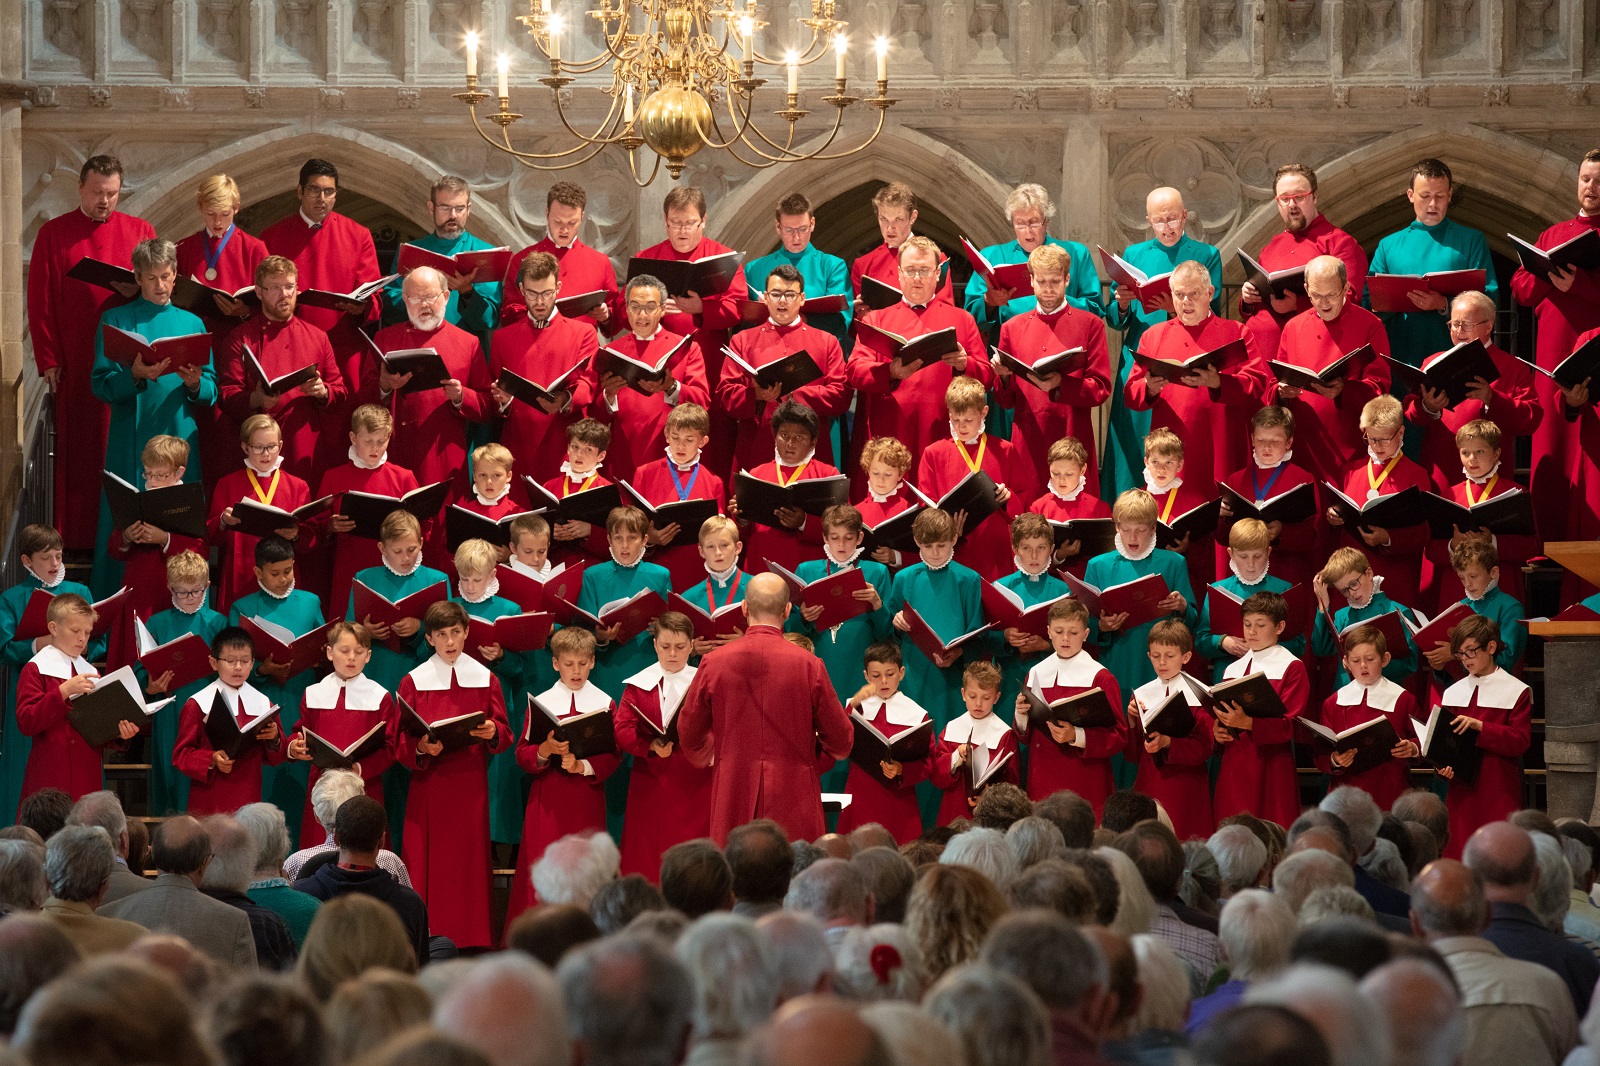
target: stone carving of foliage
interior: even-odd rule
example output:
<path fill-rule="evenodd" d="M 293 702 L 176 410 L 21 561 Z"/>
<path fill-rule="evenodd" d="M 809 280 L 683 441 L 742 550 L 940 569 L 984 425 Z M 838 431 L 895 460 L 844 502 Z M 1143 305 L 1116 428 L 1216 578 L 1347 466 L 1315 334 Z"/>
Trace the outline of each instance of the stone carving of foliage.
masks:
<path fill-rule="evenodd" d="M 1241 216 L 1244 186 L 1227 155 L 1212 143 L 1198 138 L 1164 137 L 1143 142 L 1120 160 L 1114 171 L 1112 180 L 1117 222 L 1130 241 L 1146 238 L 1145 199 L 1152 189 L 1169 185 L 1182 192 L 1189 215 L 1189 233 L 1199 239 L 1212 240 L 1229 230 Z"/>

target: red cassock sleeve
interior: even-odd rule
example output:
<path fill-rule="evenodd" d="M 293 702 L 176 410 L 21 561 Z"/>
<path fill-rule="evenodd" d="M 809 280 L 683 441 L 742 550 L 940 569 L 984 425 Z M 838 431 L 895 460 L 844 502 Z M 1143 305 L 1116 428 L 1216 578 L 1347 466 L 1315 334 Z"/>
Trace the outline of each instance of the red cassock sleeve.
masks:
<path fill-rule="evenodd" d="M 939 737 L 932 746 L 928 760 L 929 768 L 929 778 L 938 789 L 948 790 L 964 782 L 964 765 L 955 769 L 951 768 L 952 758 L 961 745 Z"/>
<path fill-rule="evenodd" d="M 203 716 L 198 703 L 192 698 L 185 702 L 180 712 L 178 732 L 173 751 L 173 762 L 175 767 L 192 779 L 203 784 L 210 784 L 216 780 L 217 772 L 212 766 L 213 749 L 205 733 Z"/>
<path fill-rule="evenodd" d="M 1525 691 L 1514 707 L 1507 709 L 1477 707 L 1463 712 L 1470 717 L 1481 717 L 1483 728 L 1476 746 L 1494 754 L 1509 758 L 1518 758 L 1526 753 L 1531 743 L 1531 695 Z"/>
<path fill-rule="evenodd" d="M 636 709 L 637 702 L 645 696 L 633 685 L 626 685 L 613 715 L 614 732 L 619 750 L 636 758 L 650 758 L 650 741 L 654 736 L 647 730 L 641 730 L 638 719 L 641 713 Z"/>
<path fill-rule="evenodd" d="M 15 713 L 18 730 L 25 736 L 34 737 L 66 719 L 69 706 L 60 693 L 61 679 L 44 676 L 33 663 L 28 663 L 21 672 L 17 683 Z"/>
<path fill-rule="evenodd" d="M 1309 677 L 1303 663 L 1297 661 L 1289 665 L 1282 678 L 1271 682 L 1288 713 L 1281 719 L 1264 718 L 1254 720 L 1252 732 L 1254 742 L 1258 745 L 1290 743 L 1293 738 L 1293 718 L 1305 713 L 1310 697 Z"/>
<path fill-rule="evenodd" d="M 1123 709 L 1125 705 L 1120 696 L 1120 688 L 1114 676 L 1107 670 L 1101 669 L 1096 676 L 1095 685 L 1103 690 L 1115 712 L 1116 726 L 1112 728 L 1086 728 L 1082 730 L 1085 736 L 1085 743 L 1082 752 L 1084 758 L 1109 759 L 1112 755 L 1125 753 L 1128 740 L 1128 726 Z"/>

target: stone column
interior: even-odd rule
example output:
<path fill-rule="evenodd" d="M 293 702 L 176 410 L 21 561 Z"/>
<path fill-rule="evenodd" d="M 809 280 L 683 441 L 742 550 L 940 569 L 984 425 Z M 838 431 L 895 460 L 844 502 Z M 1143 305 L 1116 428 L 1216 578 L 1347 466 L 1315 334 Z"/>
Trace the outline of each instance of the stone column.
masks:
<path fill-rule="evenodd" d="M 22 253 L 22 112 L 25 87 L 22 83 L 22 42 L 20 33 L 0 34 L 0 514 L 12 515 L 20 488 L 22 442 L 24 311 Z M 22 26 L 22 0 L 0 0 L 0 25 Z"/>
<path fill-rule="evenodd" d="M 1588 822 L 1596 821 L 1596 774 L 1600 767 L 1600 674 L 1592 668 L 1600 639 L 1577 637 L 1569 638 L 1546 638 L 1544 649 L 1544 682 L 1543 701 L 1547 799 L 1546 808 L 1553 818 L 1572 816 Z"/>

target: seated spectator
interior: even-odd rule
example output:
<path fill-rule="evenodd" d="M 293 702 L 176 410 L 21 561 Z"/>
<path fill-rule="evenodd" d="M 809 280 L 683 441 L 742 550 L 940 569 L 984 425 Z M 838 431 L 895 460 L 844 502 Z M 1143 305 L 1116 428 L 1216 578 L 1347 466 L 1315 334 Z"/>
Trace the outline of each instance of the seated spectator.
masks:
<path fill-rule="evenodd" d="M 1062 859 L 1046 859 L 1027 868 L 1012 881 L 1007 893 L 1012 909 L 1042 908 L 1060 914 L 1075 925 L 1085 925 L 1097 922 L 1099 902 L 1094 889 L 1081 867 L 1074 866 Z"/>
<path fill-rule="evenodd" d="M 879 922 L 903 922 L 906 904 L 915 878 L 915 870 L 893 847 L 875 846 L 859 852 L 848 861 L 860 872 L 875 905 L 875 920 Z"/>
<path fill-rule="evenodd" d="M 674 946 L 690 923 L 688 918 L 680 912 L 670 907 L 659 911 L 649 911 L 637 916 L 624 931 L 625 933 L 654 937 L 670 948 Z"/>
<path fill-rule="evenodd" d="M 1532 832 L 1538 870 L 1537 886 L 1528 905 L 1547 930 L 1583 947 L 1592 954 L 1600 954 L 1600 944 L 1569 929 L 1568 920 L 1571 915 L 1573 877 L 1571 864 L 1567 861 L 1560 839 L 1540 832 Z"/>
<path fill-rule="evenodd" d="M 163 821 L 156 830 L 151 853 L 158 875 L 150 889 L 102 906 L 100 914 L 134 922 L 150 930 L 177 934 L 222 965 L 255 968 L 256 954 L 250 918 L 239 909 L 204 895 L 199 889 L 206 868 L 212 860 L 210 840 L 205 828 L 195 818 L 183 814 Z"/>
<path fill-rule="evenodd" d="M 1156 904 L 1136 864 L 1127 854 L 1111 846 L 1102 846 L 1095 849 L 1095 854 L 1110 866 L 1117 882 L 1118 899 L 1115 919 L 1107 926 L 1125 937 L 1151 932 L 1156 910 Z"/>
<path fill-rule="evenodd" d="M 858 927 L 847 930 L 834 952 L 836 968 L 835 991 L 845 998 L 860 1002 L 867 1002 L 896 999 L 912 1003 L 920 1002 L 927 985 L 922 953 L 903 925 L 881 923 L 868 927 Z"/>
<path fill-rule="evenodd" d="M 721 851 L 709 840 L 690 840 L 670 847 L 662 856 L 660 875 L 661 892 L 668 905 L 680 911 L 692 920 L 717 911 L 730 911 L 734 904 L 731 869 Z"/>
<path fill-rule="evenodd" d="M 1030 815 L 1013 822 L 1005 831 L 1007 842 L 1016 857 L 1019 871 L 1024 871 L 1038 862 L 1053 858 L 1059 859 L 1065 855 L 1066 845 L 1059 829 L 1055 824 L 1041 817 Z"/>
<path fill-rule="evenodd" d="M 486 1055 L 466 1042 L 429 1026 L 418 1026 L 379 1044 L 376 1048 L 354 1060 L 351 1066 L 495 1066 Z"/>
<path fill-rule="evenodd" d="M 603 933 L 589 913 L 573 904 L 539 904 L 525 911 L 514 919 L 507 933 L 507 947 L 523 952 L 553 970 L 569 951 L 600 938 Z"/>
<path fill-rule="evenodd" d="M 859 870 L 846 860 L 825 858 L 807 867 L 792 879 L 784 901 L 784 910 L 810 915 L 822 924 L 831 944 L 836 945 L 844 930 L 852 926 L 871 924 L 875 919 L 875 902 Z"/>
<path fill-rule="evenodd" d="M 1290 962 L 1319 964 L 1343 970 L 1353 979 L 1359 981 L 1375 968 L 1389 961 L 1394 956 L 1390 940 L 1373 921 L 1347 917 L 1337 917 L 1307 925 L 1302 917 L 1301 928 L 1291 947 Z"/>
<path fill-rule="evenodd" d="M 689 1044 L 694 993 L 691 975 L 668 949 L 644 937 L 613 937 L 573 952 L 556 971 L 574 1048 L 574 1061 L 589 1066 L 652 1066 L 681 1062 Z"/>
<path fill-rule="evenodd" d="M 0 916 L 39 911 L 50 892 L 44 869 L 45 853 L 44 845 L 21 839 L 0 840 Z"/>
<path fill-rule="evenodd" d="M 1355 875 L 1347 861 L 1331 852 L 1308 846 L 1302 850 L 1286 857 L 1273 872 L 1272 889 L 1297 915 L 1305 900 L 1317 890 L 1327 887 L 1354 887 Z"/>
<path fill-rule="evenodd" d="M 827 994 L 834 991 L 836 970 L 834 952 L 820 923 L 808 915 L 779 910 L 757 920 L 757 927 L 766 938 L 775 959 L 779 976 L 779 1004 L 809 994 Z"/>
<path fill-rule="evenodd" d="M 1008 782 L 1000 781 L 984 790 L 972 812 L 972 821 L 977 827 L 991 829 L 1004 833 L 1016 822 L 1034 813 L 1032 802 L 1021 788 Z"/>
<path fill-rule="evenodd" d="M 1093 891 L 1096 901 L 1095 924 L 1110 926 L 1116 919 L 1119 910 L 1121 897 L 1121 883 L 1109 860 L 1087 849 L 1069 847 L 1064 860 L 1082 873 Z"/>
<path fill-rule="evenodd" d="M 166 973 L 146 963 L 116 955 L 108 955 L 87 962 L 42 988 L 25 1006 L 18 1021 L 12 1046 L 33 1066 L 123 1066 L 132 1062 L 146 1066 L 215 1066 L 215 1061 L 197 1028 L 184 994 Z"/>
<path fill-rule="evenodd" d="M 1297 932 L 1295 917 L 1288 904 L 1276 894 L 1258 889 L 1247 889 L 1238 893 L 1223 909 L 1219 922 L 1219 941 L 1229 964 L 1229 979 L 1207 995 L 1193 1000 L 1186 1031 L 1192 1040 L 1202 1033 L 1212 1021 L 1240 1003 L 1251 984 L 1271 977 L 1288 964 L 1292 945 Z"/>
<path fill-rule="evenodd" d="M 1157 819 L 1158 804 L 1153 797 L 1132 789 L 1118 789 L 1107 797 L 1101 818 L 1101 827 L 1117 834 L 1125 832 L 1140 822 Z"/>
<path fill-rule="evenodd" d="M 37 833 L 41 843 L 45 843 L 64 826 L 73 806 L 73 801 L 70 795 L 60 788 L 47 787 L 36 790 L 22 799 L 17 810 L 16 823 Z"/>
<path fill-rule="evenodd" d="M 890 1062 L 889 1051 L 878 1036 L 851 1005 L 832 997 L 806 996 L 785 1004 L 775 1012 L 770 1022 L 760 1028 L 750 1041 L 741 1060 L 743 1066 L 813 1066 L 825 1062 L 832 1066 L 882 1066 Z"/>
<path fill-rule="evenodd" d="M 360 775 L 348 770 L 336 770 L 323 773 L 311 790 L 312 812 L 327 835 L 324 843 L 297 851 L 283 861 L 283 877 L 292 884 L 310 873 L 303 867 L 312 857 L 320 855 L 336 855 L 338 847 L 334 837 L 334 822 L 339 809 L 345 801 L 359 795 L 365 795 L 365 783 Z M 408 888 L 412 887 L 408 871 L 399 856 L 385 848 L 378 854 L 378 866 L 388 872 L 401 884 Z"/>
<path fill-rule="evenodd" d="M 1379 880 L 1398 890 L 1409 892 L 1410 877 L 1426 863 L 1418 861 L 1417 836 L 1411 830 L 1412 823 L 1406 823 L 1388 812 L 1382 815 L 1372 860 L 1363 865 Z M 1428 838 L 1431 852 L 1431 833 L 1420 834 Z M 1438 856 L 1432 855 L 1427 862 Z"/>
<path fill-rule="evenodd" d="M 130 872 L 142 878 L 149 868 L 149 834 L 147 825 L 141 818 L 127 823 L 129 842 L 126 860 Z"/>
<path fill-rule="evenodd" d="M 210 841 L 212 858 L 205 868 L 200 888 L 208 896 L 244 912 L 249 919 L 259 968 L 271 973 L 287 969 L 294 963 L 296 950 L 284 919 L 277 913 L 254 902 L 246 893 L 254 869 L 256 850 L 252 838 L 236 819 L 225 815 L 212 815 L 202 822 Z"/>
<path fill-rule="evenodd" d="M 255 865 L 246 894 L 252 901 L 280 915 L 286 924 L 296 951 L 301 946 L 321 901 L 313 896 L 295 890 L 282 873 L 290 844 L 287 825 L 282 809 L 271 803 L 253 803 L 240 808 L 234 816 L 250 836 L 255 849 Z"/>
<path fill-rule="evenodd" d="M 1391 805 L 1391 813 L 1403 821 L 1420 824 L 1429 830 L 1434 839 L 1437 850 L 1442 856 L 1449 842 L 1449 814 L 1444 800 L 1429 789 L 1418 789 L 1406 790 Z"/>
<path fill-rule="evenodd" d="M 930 991 L 924 1005 L 926 1010 L 956 1033 L 965 1050 L 967 1066 L 1044 1066 L 1052 1061 L 1051 1019 L 1046 1006 L 1024 980 L 981 963 L 957 967 L 943 976 Z M 1056 1059 L 1063 1064 L 1070 1060 Z"/>
<path fill-rule="evenodd" d="M 893 834 L 879 822 L 868 822 L 855 828 L 845 835 L 852 856 L 872 847 L 884 847 L 893 848 L 898 846 Z"/>
<path fill-rule="evenodd" d="M 1355 867 L 1372 878 L 1378 886 L 1390 889 L 1394 896 L 1376 895 L 1364 890 L 1359 878 L 1357 888 L 1379 911 L 1381 902 L 1391 902 L 1394 906 L 1382 907 L 1383 912 L 1405 918 L 1409 907 L 1409 898 L 1402 899 L 1409 886 L 1391 885 L 1390 880 L 1405 878 L 1404 866 L 1395 847 L 1379 835 L 1383 820 L 1383 813 L 1369 793 L 1357 787 L 1345 785 L 1332 789 L 1319 804 L 1319 810 L 1339 817 L 1348 829 Z"/>
<path fill-rule="evenodd" d="M 381 968 L 374 968 L 339 985 L 328 1002 L 326 1022 L 333 1062 L 347 1063 L 393 1036 L 416 1026 L 426 1025 L 431 1017 L 432 998 L 414 977 Z"/>
<path fill-rule="evenodd" d="M 1038 996 L 1050 1018 L 1052 1056 L 1055 1062 L 1091 1061 L 1097 1053 L 1107 1022 L 1117 1014 L 1108 959 L 1092 937 L 1057 915 L 1036 911 L 1007 915 L 995 923 L 978 956 L 981 964 L 1018 978 Z M 1125 960 L 1129 987 L 1134 985 L 1132 956 L 1124 939 L 1107 934 L 1119 942 Z M 1131 1015 L 1137 995 L 1129 988 L 1126 1014 Z"/>
<path fill-rule="evenodd" d="M 1382 815 L 1366 793 L 1350 786 L 1340 786 L 1340 800 L 1334 805 L 1357 820 L 1359 830 L 1352 830 L 1342 815 L 1334 811 L 1315 808 L 1304 811 L 1289 829 L 1287 855 L 1315 846 L 1339 857 L 1352 867 L 1353 887 L 1367 899 L 1377 914 L 1389 916 L 1393 921 L 1379 920 L 1387 928 L 1402 932 L 1410 903 L 1405 894 L 1380 882 L 1361 866 L 1358 859 L 1372 848 Z"/>
<path fill-rule="evenodd" d="M 794 854 L 781 826 L 768 819 L 759 819 L 731 829 L 723 852 L 732 872 L 735 914 L 755 918 L 780 910 L 795 866 Z"/>
<path fill-rule="evenodd" d="M 106 831 L 114 846 L 116 862 L 102 903 L 112 902 L 150 887 L 150 881 L 137 872 L 130 870 L 128 863 L 130 848 L 129 824 L 116 793 L 102 790 L 83 795 L 73 806 L 65 824 L 69 826 L 98 826 Z"/>
<path fill-rule="evenodd" d="M 56 922 L 40 915 L 15 914 L 0 922 L 0 1043 L 9 1040 L 16 1027 L 19 1015 L 34 993 L 80 962 L 84 956 Z"/>
<path fill-rule="evenodd" d="M 1317 888 L 1303 901 L 1297 916 L 1302 929 L 1321 923 L 1343 918 L 1359 919 L 1376 926 L 1376 917 L 1371 905 L 1355 889 L 1338 885 Z"/>
<path fill-rule="evenodd" d="M 1007 843 L 1004 835 L 999 829 L 976 827 L 954 837 L 946 846 L 939 860 L 942 865 L 956 865 L 969 867 L 984 875 L 995 887 L 1003 892 L 1020 871 L 1016 854 Z"/>
<path fill-rule="evenodd" d="M 921 950 L 930 980 L 935 980 L 957 966 L 975 959 L 992 926 L 1009 911 L 1005 898 L 988 878 L 968 866 L 941 864 L 930 869 L 918 879 L 908 903 L 905 926 Z"/>
<path fill-rule="evenodd" d="M 1219 910 L 1218 902 L 1221 889 L 1220 867 L 1204 841 L 1192 840 L 1183 843 L 1184 867 L 1178 898 L 1185 910 L 1178 912 L 1182 918 L 1186 913 L 1194 919 L 1188 924 L 1195 924 L 1203 918 L 1205 923 L 1200 927 L 1212 930 Z"/>
<path fill-rule="evenodd" d="M 1182 847 L 1173 833 L 1156 822 L 1140 822 L 1117 838 L 1115 848 L 1132 859 L 1155 905 L 1149 932 L 1161 938 L 1188 963 L 1196 978 L 1192 991 L 1197 994 L 1203 991 L 1221 959 L 1217 936 L 1196 921 L 1187 920 L 1178 913 L 1179 906 L 1189 911 L 1177 898 L 1184 871 L 1184 856 Z"/>
<path fill-rule="evenodd" d="M 945 1066 L 964 1063 L 964 1048 L 949 1027 L 918 1006 L 900 1001 L 879 1001 L 866 1004 L 859 1010 L 859 1017 L 874 1030 L 886 1046 L 892 1066 Z"/>
<path fill-rule="evenodd" d="M 603 883 L 592 897 L 588 912 L 600 935 L 610 935 L 622 931 L 637 916 L 648 911 L 666 909 L 668 905 L 660 890 L 639 874 L 632 874 Z"/>
<path fill-rule="evenodd" d="M 429 931 L 426 904 L 415 891 L 399 883 L 389 872 L 378 865 L 377 857 L 387 831 L 387 818 L 383 806 L 363 793 L 346 801 L 334 818 L 334 837 L 338 844 L 338 860 L 319 867 L 313 875 L 295 882 L 293 888 L 326 902 L 350 894 L 358 894 L 378 900 L 391 908 L 401 923 L 419 962 L 429 958 Z"/>
<path fill-rule="evenodd" d="M 1466 1024 L 1458 993 L 1446 970 L 1443 974 L 1432 964 L 1413 958 L 1399 958 L 1372 969 L 1360 983 L 1362 994 L 1385 1015 L 1393 1042 L 1391 1066 L 1438 1066 L 1460 1062 L 1465 1048 Z"/>
<path fill-rule="evenodd" d="M 502 953 L 474 963 L 436 1003 L 434 1013 L 434 1026 L 482 1052 L 493 1066 L 566 1066 L 573 1061 L 561 990 L 550 970 L 518 953 Z"/>
<path fill-rule="evenodd" d="M 148 963 L 165 972 L 177 982 L 194 1003 L 208 998 L 223 973 L 223 966 L 181 937 L 173 935 L 152 933 L 143 937 L 123 952 L 126 956 Z"/>
<path fill-rule="evenodd" d="M 349 893 L 329 899 L 319 910 L 297 959 L 296 973 L 318 1001 L 325 1001 L 342 982 L 359 976 L 376 966 L 407 974 L 415 974 L 418 969 L 416 949 L 410 935 L 392 908 L 365 894 Z"/>
<path fill-rule="evenodd" d="M 1568 908 L 1564 924 L 1565 932 L 1595 943 L 1600 943 L 1600 907 L 1596 907 L 1589 897 L 1596 880 L 1593 852 L 1588 844 L 1572 831 L 1574 825 L 1561 824 L 1559 843 L 1572 875 L 1568 888 Z M 1576 823 L 1592 835 L 1594 831 L 1582 823 Z"/>
<path fill-rule="evenodd" d="M 814 863 L 829 856 L 820 848 L 808 841 L 797 840 L 792 842 L 790 846 L 792 855 L 791 876 L 795 876 Z"/>
<path fill-rule="evenodd" d="M 145 934 L 144 926 L 96 914 L 115 867 L 115 856 L 110 839 L 103 828 L 96 826 L 65 827 L 51 837 L 46 847 L 45 872 L 51 895 L 44 901 L 42 913 L 67 935 L 85 957 L 120 951 Z"/>
<path fill-rule="evenodd" d="M 1228 1011 L 1207 1027 L 1194 1045 L 1194 1059 L 1205 1066 L 1333 1066 L 1330 1049 L 1317 1028 L 1302 1016 L 1287 1008 L 1260 1003 Z"/>
<path fill-rule="evenodd" d="M 255 975 L 233 981 L 205 1005 L 201 1029 L 220 1054 L 224 1066 L 317 1066 L 329 1060 L 330 1042 L 319 1005 L 297 982 L 283 977 Z"/>
<path fill-rule="evenodd" d="M 1061 830 L 1066 846 L 1070 849 L 1090 849 L 1096 826 L 1096 818 L 1093 806 L 1081 796 L 1069 790 L 1063 789 L 1035 802 L 1033 806 L 1033 814 L 1051 821 Z"/>
<path fill-rule="evenodd" d="M 536 897 L 542 903 L 569 904 L 588 910 L 595 894 L 601 886 L 616 878 L 620 865 L 620 852 L 611 837 L 604 832 L 568 834 L 549 844 L 530 870 Z"/>
<path fill-rule="evenodd" d="M 1191 1001 L 1187 969 L 1180 958 L 1158 938 L 1148 933 L 1133 937 L 1131 944 L 1136 963 L 1139 994 L 1137 1009 L 1128 1023 L 1125 1046 L 1132 1055 L 1119 1059 L 1114 1045 L 1103 1045 L 1102 1052 L 1108 1059 L 1147 1066 L 1181 1061 L 1182 1050 L 1187 1042 L 1184 1032 L 1189 1017 Z"/>
<path fill-rule="evenodd" d="M 1345 972 L 1321 965 L 1297 964 L 1279 975 L 1253 987 L 1246 993 L 1245 1004 L 1271 1004 L 1283 1006 L 1299 1014 L 1315 1025 L 1328 1045 L 1333 1066 L 1370 1066 L 1387 1061 L 1389 1042 L 1388 1024 L 1377 1008 L 1362 996 L 1354 980 Z"/>
<path fill-rule="evenodd" d="M 712 914 L 692 924 L 679 940 L 674 951 L 689 973 L 693 990 L 693 1038 L 686 1066 L 701 1066 L 732 1061 L 742 1040 L 770 1017 L 778 1004 L 780 977 L 777 962 L 767 940 L 752 920 L 728 914 Z"/>

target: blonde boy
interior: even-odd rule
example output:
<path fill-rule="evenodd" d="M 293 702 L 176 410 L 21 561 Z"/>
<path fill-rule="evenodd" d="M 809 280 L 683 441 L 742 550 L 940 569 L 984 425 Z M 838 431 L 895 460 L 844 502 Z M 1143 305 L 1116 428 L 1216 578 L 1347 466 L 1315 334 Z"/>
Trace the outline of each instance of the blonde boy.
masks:
<path fill-rule="evenodd" d="M 918 487 L 931 498 L 938 499 L 975 471 L 984 472 L 995 484 L 995 512 L 979 520 L 969 521 L 965 512 L 955 514 L 959 539 L 958 554 L 962 563 L 992 582 L 1007 572 L 1004 564 L 1009 538 L 1009 519 L 1021 512 L 1023 500 L 1013 497 L 1008 485 L 1020 475 L 1015 448 L 1009 440 L 988 435 L 984 429 L 988 413 L 985 385 L 970 377 L 961 376 L 952 380 L 946 390 L 945 400 L 949 418 L 949 438 L 935 441 L 923 451 L 918 472 Z"/>
<path fill-rule="evenodd" d="M 1016 736 L 1006 721 L 994 712 L 1001 697 L 1002 673 L 990 662 L 978 661 L 967 664 L 963 673 L 961 695 L 967 712 L 949 721 L 931 758 L 931 780 L 944 794 L 936 824 L 946 825 L 955 818 L 968 818 L 981 795 L 993 784 L 1003 782 L 1020 786 L 1020 756 Z"/>
<path fill-rule="evenodd" d="M 723 480 L 702 462 L 701 456 L 710 439 L 711 419 L 706 409 L 694 403 L 681 403 L 673 408 L 665 423 L 666 456 L 639 466 L 629 483 L 631 491 L 650 507 L 693 500 L 712 501 L 716 515 L 726 511 L 726 494 Z M 684 588 L 700 579 L 701 559 L 689 537 L 695 533 L 694 528 L 684 529 L 680 522 L 665 522 L 659 529 L 653 522 L 647 534 L 651 561 L 668 568 L 674 588 Z"/>
<path fill-rule="evenodd" d="M 1366 554 L 1353 546 L 1335 549 L 1313 583 L 1313 590 L 1320 608 L 1313 626 L 1312 651 L 1315 656 L 1326 658 L 1339 654 L 1337 635 L 1358 622 L 1371 621 L 1387 614 L 1410 610 L 1392 599 L 1379 587 L 1385 582 L 1373 570 Z M 1384 671 L 1386 677 L 1404 684 L 1418 669 L 1419 655 L 1407 632 L 1404 657 L 1391 648 L 1392 659 Z M 1332 607 L 1330 590 L 1338 592 L 1347 604 L 1335 611 Z M 1341 664 L 1338 670 L 1336 684 L 1342 686 L 1351 679 Z"/>
<path fill-rule="evenodd" d="M 728 605 L 742 602 L 750 576 L 739 568 L 739 558 L 743 548 L 737 523 L 723 515 L 716 515 L 704 520 L 698 535 L 698 549 L 703 565 L 704 578 L 684 587 L 679 595 L 689 604 L 708 615 Z M 697 637 L 694 641 L 694 653 L 699 656 L 742 635 L 742 615 L 736 613 L 722 623 L 728 631 L 711 640 Z"/>

